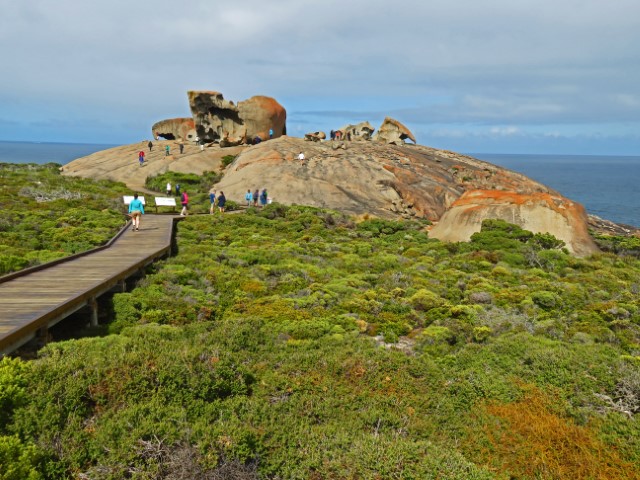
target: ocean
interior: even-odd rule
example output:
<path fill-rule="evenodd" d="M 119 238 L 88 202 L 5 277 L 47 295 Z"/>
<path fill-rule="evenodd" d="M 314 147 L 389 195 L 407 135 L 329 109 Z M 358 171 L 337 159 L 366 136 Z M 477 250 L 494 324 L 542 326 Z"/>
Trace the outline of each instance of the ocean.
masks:
<path fill-rule="evenodd" d="M 90 144 L 68 143 L 40 142 L 26 142 L 0 141 L 0 162 L 5 163 L 34 163 L 38 164 L 55 163 L 63 165 L 75 159 L 103 150 L 117 146 L 110 144 Z"/>
<path fill-rule="evenodd" d="M 496 154 L 478 153 L 470 153 L 471 156 L 523 174 L 559 192 L 565 196 L 584 205 L 588 213 L 619 223 L 640 227 L 640 156 L 561 155 Z M 63 165 L 77 158 L 115 146 L 111 145 L 93 144 L 16 142 L 0 141 L 0 162 L 11 163 L 36 163 L 41 164 L 52 162 Z"/>

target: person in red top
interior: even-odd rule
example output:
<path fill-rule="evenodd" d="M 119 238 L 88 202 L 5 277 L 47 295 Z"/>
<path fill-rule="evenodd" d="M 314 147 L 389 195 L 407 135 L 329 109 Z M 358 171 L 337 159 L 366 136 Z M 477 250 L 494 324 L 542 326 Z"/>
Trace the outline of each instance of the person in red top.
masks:
<path fill-rule="evenodd" d="M 183 190 L 181 198 L 182 210 L 180 215 L 182 216 L 186 216 L 187 215 L 188 203 L 189 199 L 186 190 Z"/>
<path fill-rule="evenodd" d="M 139 153 L 139 160 L 140 166 L 142 166 L 144 162 L 145 156 L 145 152 L 141 150 Z"/>

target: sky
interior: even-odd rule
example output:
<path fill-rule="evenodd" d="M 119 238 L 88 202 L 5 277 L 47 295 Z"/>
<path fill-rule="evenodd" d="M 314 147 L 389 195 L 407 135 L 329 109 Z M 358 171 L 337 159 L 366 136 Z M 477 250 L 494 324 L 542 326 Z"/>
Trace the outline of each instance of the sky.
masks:
<path fill-rule="evenodd" d="M 238 0 L 223 2 L 216 0 L 91 0 L 0 0 L 0 140 L 124 144 L 150 138 L 153 123 L 167 118 L 190 117 L 187 90 L 215 90 L 236 103 L 258 94 L 274 97 L 287 110 L 287 132 L 295 136 L 368 120 L 376 129 L 387 115 L 400 121 L 413 132 L 419 144 L 466 153 L 495 153 L 640 155 L 640 0 L 405 0 L 399 3 L 357 0 Z"/>

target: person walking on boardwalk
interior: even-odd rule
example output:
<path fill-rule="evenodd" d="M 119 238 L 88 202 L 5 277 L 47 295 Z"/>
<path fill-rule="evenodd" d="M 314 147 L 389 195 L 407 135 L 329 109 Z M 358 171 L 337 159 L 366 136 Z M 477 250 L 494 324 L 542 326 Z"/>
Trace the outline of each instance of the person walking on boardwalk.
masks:
<path fill-rule="evenodd" d="M 226 198 L 223 191 L 221 191 L 218 197 L 218 205 L 219 211 L 222 215 L 224 213 L 226 202 Z"/>
<path fill-rule="evenodd" d="M 253 193 L 253 201 L 254 207 L 256 207 L 258 206 L 259 196 L 259 191 L 257 188 Z"/>
<path fill-rule="evenodd" d="M 260 203 L 262 207 L 265 207 L 266 206 L 268 197 L 267 190 L 268 189 L 264 188 L 263 189 L 260 195 Z"/>
<path fill-rule="evenodd" d="M 176 184 L 175 188 L 176 192 L 176 196 L 180 196 L 180 184 Z"/>
<path fill-rule="evenodd" d="M 245 199 L 247 203 L 247 207 L 250 207 L 253 197 L 253 195 L 250 189 L 248 189 L 246 194 L 245 195 Z"/>
<path fill-rule="evenodd" d="M 152 150 L 153 145 L 152 141 L 150 141 L 148 142 L 148 146 L 150 153 Z"/>
<path fill-rule="evenodd" d="M 216 191 L 212 189 L 209 194 L 210 204 L 210 214 L 213 214 L 214 212 L 214 207 L 216 199 Z"/>
<path fill-rule="evenodd" d="M 170 196 L 172 193 L 172 186 L 170 182 L 167 182 L 166 188 L 167 196 Z"/>
<path fill-rule="evenodd" d="M 142 149 L 139 153 L 139 163 L 141 167 L 144 163 L 145 155 L 145 153 Z"/>
<path fill-rule="evenodd" d="M 129 213 L 132 219 L 133 231 L 137 231 L 139 230 L 141 215 L 145 214 L 144 213 L 144 207 L 142 201 L 138 198 L 138 194 L 136 192 L 133 199 L 129 204 Z"/>
<path fill-rule="evenodd" d="M 188 204 L 189 198 L 185 189 L 182 193 L 181 200 L 182 209 L 180 215 L 182 216 L 186 216 L 188 212 Z"/>
<path fill-rule="evenodd" d="M 169 156 L 170 154 L 170 147 L 171 146 L 167 145 L 165 147 L 165 156 Z"/>

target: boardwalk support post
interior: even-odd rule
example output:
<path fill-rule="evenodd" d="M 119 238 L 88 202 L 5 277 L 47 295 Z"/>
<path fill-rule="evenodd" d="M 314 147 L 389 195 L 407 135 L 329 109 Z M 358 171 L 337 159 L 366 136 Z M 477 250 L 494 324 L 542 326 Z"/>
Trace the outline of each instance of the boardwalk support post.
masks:
<path fill-rule="evenodd" d="M 93 327 L 97 327 L 98 325 L 98 303 L 95 297 L 93 297 L 88 300 L 88 304 L 91 309 L 90 320 L 90 326 Z"/>

